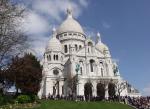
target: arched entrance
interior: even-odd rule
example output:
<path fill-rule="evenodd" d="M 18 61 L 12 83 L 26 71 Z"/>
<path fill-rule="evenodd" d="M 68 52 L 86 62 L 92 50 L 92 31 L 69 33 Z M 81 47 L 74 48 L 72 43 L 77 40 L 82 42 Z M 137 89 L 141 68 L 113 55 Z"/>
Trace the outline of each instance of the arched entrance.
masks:
<path fill-rule="evenodd" d="M 54 77 L 55 75 L 56 80 L 54 82 L 53 91 L 53 95 L 57 97 L 61 96 L 60 95 L 60 84 L 59 86 L 60 82 L 59 72 L 58 68 L 54 68 L 53 73 Z M 55 56 L 56 58 L 56 55 Z"/>
<path fill-rule="evenodd" d="M 101 100 L 105 98 L 105 85 L 101 83 L 98 83 L 97 86 L 97 92 L 98 100 Z"/>
<path fill-rule="evenodd" d="M 112 99 L 115 97 L 115 84 L 111 83 L 109 83 L 108 88 L 108 90 L 109 98 Z"/>
<path fill-rule="evenodd" d="M 84 93 L 86 101 L 89 100 L 91 100 L 92 96 L 92 84 L 90 83 L 86 83 L 84 86 Z"/>
<path fill-rule="evenodd" d="M 59 88 L 59 81 L 56 81 L 56 82 L 53 87 L 53 96 L 58 96 L 56 97 L 60 96 L 59 93 L 60 89 Z"/>

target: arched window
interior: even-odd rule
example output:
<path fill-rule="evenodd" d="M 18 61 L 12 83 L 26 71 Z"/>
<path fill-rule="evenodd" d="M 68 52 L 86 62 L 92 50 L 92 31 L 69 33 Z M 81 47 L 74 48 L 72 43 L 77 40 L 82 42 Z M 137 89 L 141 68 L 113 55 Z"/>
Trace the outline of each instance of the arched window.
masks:
<path fill-rule="evenodd" d="M 64 45 L 64 52 L 67 53 L 68 52 L 68 48 L 67 45 Z"/>
<path fill-rule="evenodd" d="M 94 70 L 94 60 L 90 60 L 90 67 L 92 73 Z"/>
<path fill-rule="evenodd" d="M 56 60 L 58 60 L 58 55 L 56 55 Z"/>
<path fill-rule="evenodd" d="M 66 34 L 63 35 L 66 36 L 67 36 L 67 32 Z"/>
<path fill-rule="evenodd" d="M 79 49 L 83 48 L 81 47 L 83 46 L 79 45 Z"/>
<path fill-rule="evenodd" d="M 53 57 L 54 61 L 55 59 L 55 54 Z"/>
<path fill-rule="evenodd" d="M 49 60 L 49 56 L 47 54 L 47 60 Z"/>
<path fill-rule="evenodd" d="M 56 93 L 56 89 L 54 85 L 53 87 L 53 95 L 57 94 Z"/>
<path fill-rule="evenodd" d="M 78 49 L 77 44 L 75 44 L 75 49 L 77 52 Z"/>
<path fill-rule="evenodd" d="M 101 76 L 104 76 L 104 72 L 103 67 L 104 69 L 103 65 L 104 67 L 102 60 L 100 60 L 100 70 Z"/>
<path fill-rule="evenodd" d="M 88 51 L 89 53 L 92 52 L 93 43 L 92 42 L 88 42 Z"/>
<path fill-rule="evenodd" d="M 103 62 L 101 60 L 99 65 L 101 69 L 102 67 L 103 69 Z"/>
<path fill-rule="evenodd" d="M 51 55 L 47 56 L 49 57 L 49 61 L 51 61 Z"/>
<path fill-rule="evenodd" d="M 88 46 L 93 46 L 92 42 L 88 42 Z"/>

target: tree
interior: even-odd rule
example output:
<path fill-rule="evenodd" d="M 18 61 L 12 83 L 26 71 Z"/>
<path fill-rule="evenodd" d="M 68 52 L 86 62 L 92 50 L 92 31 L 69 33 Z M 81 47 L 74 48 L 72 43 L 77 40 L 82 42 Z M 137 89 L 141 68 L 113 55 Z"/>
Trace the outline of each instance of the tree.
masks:
<path fill-rule="evenodd" d="M 127 82 L 125 81 L 119 82 L 118 80 L 118 83 L 116 85 L 116 90 L 118 94 L 119 98 L 119 102 L 120 101 L 120 97 L 122 92 L 127 86 Z"/>
<path fill-rule="evenodd" d="M 27 37 L 23 32 L 20 26 L 22 20 L 24 16 L 25 9 L 23 9 L 16 4 L 16 5 L 10 2 L 10 0 L 0 0 L 0 69 L 2 70 L 4 66 L 6 66 L 9 61 L 12 57 L 13 56 L 19 53 L 20 53 L 21 50 L 23 50 L 23 48 L 26 48 L 27 42 L 26 44 L 28 38 Z"/>
<path fill-rule="evenodd" d="M 3 91 L 3 87 L 4 81 L 2 70 L 0 70 L 0 95 Z"/>
<path fill-rule="evenodd" d="M 38 90 L 39 92 L 40 87 L 40 83 L 42 79 L 42 65 L 41 67 L 40 63 L 34 55 L 30 54 L 25 54 L 23 58 L 22 56 L 21 58 L 17 56 L 11 60 L 13 61 L 12 62 L 9 67 L 7 71 L 7 77 L 9 81 L 13 82 L 13 83 L 18 91 L 19 88 L 21 91 L 21 93 L 28 94 L 37 94 Z"/>
<path fill-rule="evenodd" d="M 73 77 L 70 77 L 68 80 L 68 87 L 69 87 L 71 92 L 69 93 L 73 95 L 73 97 L 74 97 L 78 96 L 75 94 L 77 94 L 77 90 L 78 80 L 77 75 Z"/>

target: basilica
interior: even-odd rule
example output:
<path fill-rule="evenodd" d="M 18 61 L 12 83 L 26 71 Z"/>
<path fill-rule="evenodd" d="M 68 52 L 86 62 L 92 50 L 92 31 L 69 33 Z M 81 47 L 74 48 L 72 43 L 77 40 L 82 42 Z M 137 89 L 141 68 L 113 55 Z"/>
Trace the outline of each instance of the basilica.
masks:
<path fill-rule="evenodd" d="M 82 27 L 77 20 L 74 19 L 72 10 L 67 8 L 67 17 L 57 29 L 53 28 L 51 38 L 48 43 L 45 50 L 43 57 L 42 63 L 43 67 L 43 76 L 40 90 L 38 93 L 39 98 L 46 97 L 46 98 L 51 95 L 54 96 L 83 96 L 88 99 L 91 96 L 99 96 L 108 99 L 109 95 L 111 97 L 110 90 L 114 90 L 115 94 L 119 94 L 122 96 L 140 96 L 140 93 L 134 88 L 126 81 L 122 79 L 120 75 L 118 66 L 116 62 L 112 59 L 111 54 L 109 48 L 101 39 L 100 33 L 97 33 L 96 37 L 96 41 L 94 41 L 89 37 L 85 33 Z"/>

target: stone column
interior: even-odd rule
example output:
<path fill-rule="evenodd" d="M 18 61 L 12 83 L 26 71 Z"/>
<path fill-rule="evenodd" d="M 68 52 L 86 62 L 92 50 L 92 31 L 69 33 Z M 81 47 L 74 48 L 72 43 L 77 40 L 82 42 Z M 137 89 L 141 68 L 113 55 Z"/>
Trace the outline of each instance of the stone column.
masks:
<path fill-rule="evenodd" d="M 81 88 L 80 90 L 81 84 L 81 80 L 80 82 L 79 74 L 77 77 L 78 81 L 77 79 L 76 90 L 77 97 L 79 94 L 80 96 L 80 92 Z"/>
<path fill-rule="evenodd" d="M 79 83 L 79 95 L 84 96 L 84 87 L 85 83 L 83 79 L 80 78 Z"/>
<path fill-rule="evenodd" d="M 61 82 L 57 81 L 57 95 L 60 95 L 60 83 Z"/>
<path fill-rule="evenodd" d="M 105 99 L 108 99 L 109 98 L 108 89 L 108 83 L 106 83 L 105 86 Z"/>
<path fill-rule="evenodd" d="M 68 89 L 67 85 L 67 81 L 64 81 L 64 96 L 67 96 L 67 89 Z"/>
<path fill-rule="evenodd" d="M 62 93 L 62 81 L 60 79 L 59 84 L 59 94 L 61 97 Z"/>
<path fill-rule="evenodd" d="M 95 81 L 93 84 L 93 96 L 97 96 L 97 83 Z"/>
<path fill-rule="evenodd" d="M 46 78 L 46 83 L 45 87 L 46 85 L 45 90 L 45 94 L 47 98 L 49 95 L 50 94 L 52 94 L 52 88 L 53 84 L 52 86 L 53 82 L 50 78 Z"/>

